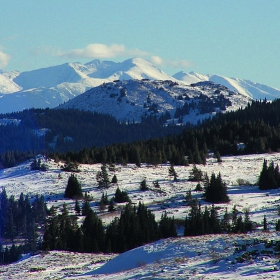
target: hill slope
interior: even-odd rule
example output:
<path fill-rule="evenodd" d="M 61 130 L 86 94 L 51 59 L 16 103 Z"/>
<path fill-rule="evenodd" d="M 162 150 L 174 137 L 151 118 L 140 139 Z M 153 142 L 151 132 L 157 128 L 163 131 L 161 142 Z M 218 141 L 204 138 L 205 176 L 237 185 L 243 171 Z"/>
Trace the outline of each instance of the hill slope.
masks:
<path fill-rule="evenodd" d="M 278 279 L 280 275 L 279 258 L 273 247 L 279 239 L 279 232 L 274 231 L 275 221 L 279 219 L 278 212 L 279 190 L 260 191 L 257 186 L 252 186 L 257 180 L 264 158 L 279 164 L 280 158 L 279 153 L 247 156 L 224 157 L 222 163 L 218 163 L 215 159 L 209 158 L 206 165 L 198 167 L 209 174 L 221 172 L 228 187 L 230 202 L 217 205 L 219 209 L 219 215 L 223 214 L 226 208 L 230 211 L 235 204 L 239 213 L 243 213 L 245 208 L 250 208 L 250 217 L 257 225 L 257 231 L 246 234 L 224 234 L 164 239 L 132 250 L 119 255 L 69 253 L 54 251 L 41 253 L 35 256 L 28 256 L 14 264 L 1 267 L 1 276 L 5 279 L 48 279 L 52 278 L 91 279 L 139 279 L 140 277 L 156 279 L 169 279 L 173 277 L 177 279 L 241 279 Z M 130 164 L 126 166 L 117 165 L 115 172 L 109 172 L 109 176 L 116 174 L 119 180 L 118 185 L 128 193 L 134 203 L 141 201 L 151 209 L 158 220 L 166 210 L 168 215 L 183 220 L 191 208 L 185 200 L 186 190 L 192 190 L 193 198 L 197 198 L 202 203 L 202 207 L 211 205 L 202 199 L 202 192 L 194 191 L 196 183 L 188 180 L 192 166 L 176 166 L 179 180 L 175 183 L 168 175 L 168 165 L 153 167 L 144 165 L 139 168 Z M 0 171 L 1 184 L 6 190 L 8 195 L 20 196 L 21 191 L 31 197 L 35 194 L 44 194 L 49 208 L 52 204 L 60 210 L 65 202 L 70 212 L 74 213 L 74 201 L 62 197 L 70 174 L 60 170 L 60 164 L 53 161 L 48 161 L 49 170 L 47 172 L 31 171 L 27 162 L 19 166 Z M 82 184 L 83 191 L 92 196 L 91 206 L 98 214 L 106 225 L 119 214 L 119 210 L 112 214 L 105 211 L 100 211 L 98 203 L 104 190 L 98 188 L 94 176 L 100 169 L 100 164 L 80 166 L 81 172 L 76 175 Z M 148 192 L 140 192 L 138 185 L 145 176 L 150 187 L 154 180 L 159 180 L 161 192 L 157 192 L 152 186 Z M 268 220 L 270 232 L 262 232 L 262 221 L 265 214 Z M 117 185 L 113 185 L 107 190 L 109 198 L 114 195 Z M 237 185 L 240 178 L 247 181 L 246 185 Z"/>
<path fill-rule="evenodd" d="M 122 121 L 135 121 L 139 122 L 144 115 L 153 115 L 160 116 L 168 113 L 170 119 L 181 118 L 181 122 L 186 123 L 186 122 L 195 123 L 220 111 L 234 110 L 247 105 L 251 98 L 229 90 L 227 88 L 212 82 L 202 82 L 189 86 L 168 80 L 163 81 L 144 79 L 140 80 L 119 80 L 96 87 L 57 107 L 65 109 L 69 108 L 109 114 Z"/>

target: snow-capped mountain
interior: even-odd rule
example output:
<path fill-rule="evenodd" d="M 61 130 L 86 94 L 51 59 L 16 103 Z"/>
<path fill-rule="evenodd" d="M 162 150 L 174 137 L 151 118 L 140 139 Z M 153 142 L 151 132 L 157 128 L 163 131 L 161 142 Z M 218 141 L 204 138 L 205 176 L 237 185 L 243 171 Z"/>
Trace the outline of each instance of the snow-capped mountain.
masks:
<path fill-rule="evenodd" d="M 150 63 L 140 58 L 134 58 L 117 63 L 110 61 L 106 61 L 94 60 L 86 64 L 78 63 L 68 63 L 61 65 L 20 73 L 15 71 L 13 72 L 4 72 L 0 74 L 0 113 L 6 113 L 31 108 L 53 108 L 64 102 L 74 97 L 83 93 L 89 89 L 108 82 L 118 79 L 122 80 L 126 79 L 140 79 L 144 78 L 160 80 L 175 80 Z"/>
<path fill-rule="evenodd" d="M 202 75 L 194 72 L 186 73 L 182 71 L 177 73 L 172 77 L 183 82 L 187 84 L 197 83 L 203 81 L 211 81 L 215 83 L 223 85 L 232 90 L 248 96 L 255 100 L 258 99 L 262 99 L 266 98 L 268 100 L 272 100 L 280 97 L 280 90 L 261 84 L 246 80 L 235 78 L 229 78 L 224 76 L 218 75 Z"/>
<path fill-rule="evenodd" d="M 180 72 L 171 77 L 149 62 L 140 58 L 132 58 L 122 62 L 118 62 L 94 60 L 86 64 L 78 63 L 69 63 L 20 73 L 19 71 L 5 72 L 0 72 L 0 113 L 6 113 L 31 108 L 53 108 L 81 94 L 94 87 L 116 80 L 144 79 L 159 80 L 163 81 L 168 80 L 187 85 L 203 81 L 213 81 L 254 99 L 265 99 L 272 100 L 280 96 L 280 90 L 276 89 L 249 81 L 214 75 L 203 75 L 192 72 L 188 74 L 183 72 Z"/>
<path fill-rule="evenodd" d="M 184 123 L 188 122 L 195 123 L 199 120 L 212 116 L 217 112 L 221 111 L 234 110 L 247 105 L 251 98 L 230 90 L 223 86 L 208 81 L 187 85 L 169 80 L 162 81 L 156 80 L 143 79 L 141 80 L 118 80 L 95 87 L 59 106 L 58 108 L 68 108 L 109 114 L 122 121 L 141 121 L 142 116 L 154 115 L 159 116 L 163 115 L 170 119 L 175 119 Z"/>

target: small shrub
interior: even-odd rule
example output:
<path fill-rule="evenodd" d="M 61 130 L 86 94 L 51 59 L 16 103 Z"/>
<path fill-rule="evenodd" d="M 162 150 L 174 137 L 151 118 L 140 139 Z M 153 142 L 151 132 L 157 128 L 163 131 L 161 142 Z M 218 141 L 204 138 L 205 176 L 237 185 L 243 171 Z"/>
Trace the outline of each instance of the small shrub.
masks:
<path fill-rule="evenodd" d="M 37 272 L 44 271 L 47 269 L 43 267 L 31 267 L 29 270 L 29 272 Z"/>
<path fill-rule="evenodd" d="M 140 190 L 143 191 L 147 191 L 149 189 L 147 185 L 146 179 L 144 179 L 140 184 Z"/>

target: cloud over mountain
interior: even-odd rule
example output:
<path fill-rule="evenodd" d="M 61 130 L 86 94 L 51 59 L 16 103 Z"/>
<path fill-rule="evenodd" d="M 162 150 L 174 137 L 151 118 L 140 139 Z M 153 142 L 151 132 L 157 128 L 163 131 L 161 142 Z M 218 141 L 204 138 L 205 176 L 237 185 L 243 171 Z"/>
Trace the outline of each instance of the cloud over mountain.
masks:
<path fill-rule="evenodd" d="M 1 45 L 0 47 L 0 68 L 5 68 L 8 64 L 11 58 L 12 57 L 1 50 Z"/>

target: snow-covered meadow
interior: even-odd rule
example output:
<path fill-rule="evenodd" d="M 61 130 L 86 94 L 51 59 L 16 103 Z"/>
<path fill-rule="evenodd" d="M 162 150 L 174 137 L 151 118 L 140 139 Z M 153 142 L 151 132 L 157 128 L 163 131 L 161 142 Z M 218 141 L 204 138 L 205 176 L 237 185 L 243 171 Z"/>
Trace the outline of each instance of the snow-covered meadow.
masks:
<path fill-rule="evenodd" d="M 227 183 L 230 202 L 226 204 L 218 204 L 221 215 L 227 207 L 230 212 L 235 204 L 240 213 L 247 208 L 251 214 L 249 218 L 259 226 L 257 232 L 241 235 L 216 235 L 197 237 L 181 237 L 174 239 L 161 240 L 119 255 L 76 254 L 63 252 L 51 252 L 29 257 L 14 264 L 2 267 L 0 271 L 1 279 L 59 279 L 65 277 L 105 279 L 230 279 L 238 278 L 253 279 L 276 279 L 280 277 L 280 265 L 278 255 L 268 254 L 264 240 L 279 240 L 280 235 L 275 231 L 275 221 L 280 218 L 278 209 L 280 199 L 279 190 L 260 191 L 256 185 L 264 159 L 275 164 L 280 164 L 280 154 L 276 153 L 255 155 L 223 157 L 221 163 L 217 162 L 215 158 L 209 158 L 206 165 L 197 165 L 198 168 L 209 175 L 221 173 L 222 179 Z M 106 190 L 109 199 L 113 196 L 117 187 L 126 191 L 133 203 L 143 202 L 156 216 L 158 220 L 164 212 L 178 220 L 184 220 L 189 210 L 185 197 L 188 190 L 192 190 L 192 197 L 200 200 L 203 193 L 194 191 L 197 182 L 189 182 L 189 176 L 193 166 L 175 166 L 179 181 L 175 182 L 169 175 L 169 165 L 149 166 L 144 165 L 137 167 L 131 163 L 126 166 L 116 165 L 114 171 L 108 171 L 111 179 L 115 173 L 119 182 Z M 64 199 L 64 193 L 70 173 L 61 171 L 61 164 L 50 160 L 46 163 L 50 169 L 46 172 L 30 170 L 30 161 L 18 166 L 0 171 L 0 186 L 5 188 L 8 196 L 13 195 L 17 198 L 21 192 L 32 197 L 37 194 L 44 194 L 48 207 L 54 206 L 61 207 L 65 202 L 71 212 L 74 208 L 75 201 L 68 199 Z M 75 175 L 81 183 L 83 191 L 88 193 L 93 199 L 90 204 L 106 224 L 119 214 L 122 205 L 118 205 L 118 210 L 113 213 L 99 210 L 99 202 L 104 190 L 97 189 L 96 175 L 102 165 L 79 165 L 80 172 Z M 236 261 L 242 253 L 237 250 L 242 244 L 251 251 L 266 252 L 247 259 L 243 262 Z M 139 191 L 140 182 L 146 178 L 150 190 L 143 192 Z M 262 222 L 265 214 L 269 224 L 269 232 L 262 233 Z M 155 188 L 152 183 L 157 180 L 161 188 Z M 202 205 L 209 204 L 201 200 Z M 262 242 L 255 242 L 258 238 Z"/>

